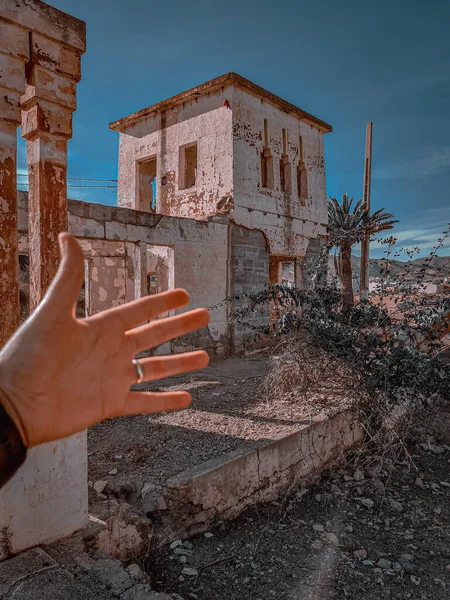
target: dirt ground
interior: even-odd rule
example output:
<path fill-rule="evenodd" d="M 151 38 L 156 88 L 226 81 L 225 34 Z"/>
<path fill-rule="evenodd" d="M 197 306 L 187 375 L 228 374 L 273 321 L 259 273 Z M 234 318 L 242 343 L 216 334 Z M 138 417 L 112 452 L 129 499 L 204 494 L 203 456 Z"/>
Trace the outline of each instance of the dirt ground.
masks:
<path fill-rule="evenodd" d="M 411 458 L 401 464 L 376 456 L 363 465 L 349 464 L 347 468 L 328 473 L 314 486 L 299 490 L 292 496 L 270 505 L 251 508 L 236 520 L 220 525 L 210 533 L 195 538 L 148 560 L 147 565 L 152 577 L 152 584 L 156 590 L 176 592 L 184 599 L 215 600 L 260 600 L 277 599 L 295 600 L 380 599 L 447 600 L 450 595 L 450 448 L 427 436 L 422 444 L 416 443 L 410 448 Z"/>
<path fill-rule="evenodd" d="M 298 389 L 295 393 L 277 389 L 277 398 L 261 387 L 266 377 L 269 359 L 267 354 L 258 354 L 247 357 L 213 361 L 205 371 L 170 378 L 157 385 L 142 384 L 138 389 L 169 390 L 188 389 L 194 398 L 190 409 L 177 412 L 160 414 L 148 417 L 144 415 L 107 421 L 90 429 L 88 435 L 89 478 L 91 482 L 108 480 L 113 484 L 123 480 L 154 484 L 157 495 L 167 479 L 187 469 L 199 466 L 204 462 L 231 452 L 247 451 L 293 432 L 309 422 L 311 417 L 330 413 L 344 407 L 348 400 L 348 388 L 337 382 L 336 374 L 338 359 L 320 360 L 317 364 L 327 364 L 328 371 L 308 369 L 308 379 L 302 389 L 302 366 L 292 363 L 282 377 L 289 380 L 287 390 Z M 280 383 L 276 381 L 271 383 L 279 388 Z M 324 388 L 324 381 L 332 382 Z M 294 377 L 296 386 L 291 386 Z"/>

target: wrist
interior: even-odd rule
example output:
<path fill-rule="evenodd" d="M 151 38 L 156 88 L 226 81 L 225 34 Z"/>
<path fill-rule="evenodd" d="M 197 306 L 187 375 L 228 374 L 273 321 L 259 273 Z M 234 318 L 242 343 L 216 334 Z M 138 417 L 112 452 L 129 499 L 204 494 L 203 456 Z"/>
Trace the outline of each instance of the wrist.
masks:
<path fill-rule="evenodd" d="M 14 427 L 17 431 L 22 443 L 24 447 L 28 447 L 27 438 L 20 415 L 17 410 L 13 402 L 10 397 L 2 386 L 1 376 L 0 379 L 0 411 L 3 417 L 3 411 L 5 414 L 7 419 L 9 419 Z"/>
<path fill-rule="evenodd" d="M 15 423 L 6 410 L 3 404 L 4 392 L 0 391 L 0 486 L 4 485 L 24 462 L 27 452 L 18 428 Z"/>

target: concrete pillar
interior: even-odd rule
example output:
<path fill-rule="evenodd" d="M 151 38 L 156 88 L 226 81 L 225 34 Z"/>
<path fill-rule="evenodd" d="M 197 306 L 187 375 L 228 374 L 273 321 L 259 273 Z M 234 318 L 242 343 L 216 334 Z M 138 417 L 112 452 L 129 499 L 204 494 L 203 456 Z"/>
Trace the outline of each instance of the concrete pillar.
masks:
<path fill-rule="evenodd" d="M 128 302 L 147 295 L 147 242 L 140 242 L 138 243 L 125 243 L 126 263 L 126 301 Z"/>
<path fill-rule="evenodd" d="M 25 64 L 29 59 L 29 48 L 27 32 L 17 28 L 13 25 L 0 19 L 0 212 L 0 304 L 1 308 L 0 325 L 0 348 L 4 345 L 18 327 L 19 321 L 18 241 L 16 165 L 17 141 L 17 128 L 20 123 L 20 95 L 25 91 Z"/>
<path fill-rule="evenodd" d="M 18 263 L 15 131 L 21 116 L 21 133 L 27 140 L 27 160 L 29 168 L 29 241 L 31 265 L 31 308 L 37 305 L 56 271 L 59 260 L 57 234 L 67 229 L 66 175 L 67 159 L 67 140 L 72 136 L 71 117 L 76 107 L 76 83 L 80 78 L 80 58 L 85 49 L 85 24 L 39 0 L 0 0 L 0 86 L 0 155 L 0 298 L 2 314 L 8 313 L 8 330 L 2 324 L 0 343 L 12 333 L 18 321 L 18 288 L 17 275 Z M 87 468 L 86 431 L 66 439 L 34 448 L 28 454 L 26 462 L 0 491 L 0 528 L 6 541 L 0 549 L 0 559 L 22 550 L 67 536 L 87 524 Z"/>
<path fill-rule="evenodd" d="M 22 114 L 22 136 L 27 139 L 27 160 L 29 175 L 29 229 L 30 251 L 30 310 L 34 310 L 41 300 L 57 270 L 59 259 L 57 239 L 59 233 L 67 230 L 67 189 L 66 185 L 67 157 L 67 142 L 72 134 L 72 112 L 76 109 L 75 83 L 79 76 L 80 55 L 74 54 L 75 65 L 63 66 L 68 73 L 61 74 L 42 65 L 40 58 L 44 53 L 49 51 L 47 40 L 38 34 L 32 33 L 31 67 L 27 68 L 27 85 L 25 93 L 21 98 Z M 54 56 L 61 59 L 58 54 L 57 48 L 51 47 Z"/>

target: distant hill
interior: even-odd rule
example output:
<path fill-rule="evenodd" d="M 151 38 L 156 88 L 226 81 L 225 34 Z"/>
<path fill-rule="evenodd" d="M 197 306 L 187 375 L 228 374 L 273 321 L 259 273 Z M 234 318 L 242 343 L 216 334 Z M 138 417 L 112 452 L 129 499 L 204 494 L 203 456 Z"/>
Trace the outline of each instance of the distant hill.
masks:
<path fill-rule="evenodd" d="M 405 261 L 380 259 L 370 259 L 369 266 L 369 279 L 372 280 L 381 278 L 401 282 L 409 281 L 414 282 L 421 281 L 429 283 L 441 283 L 447 278 L 450 282 L 450 256 L 436 256 L 429 263 L 427 258 L 416 258 L 409 262 Z M 360 257 L 352 256 L 352 268 L 354 280 L 359 281 L 360 277 Z M 329 274 L 334 276 L 334 261 L 333 256 L 330 256 L 329 263 Z M 385 274 L 387 266 L 389 269 L 389 275 Z M 425 272 L 422 270 L 426 268 Z"/>

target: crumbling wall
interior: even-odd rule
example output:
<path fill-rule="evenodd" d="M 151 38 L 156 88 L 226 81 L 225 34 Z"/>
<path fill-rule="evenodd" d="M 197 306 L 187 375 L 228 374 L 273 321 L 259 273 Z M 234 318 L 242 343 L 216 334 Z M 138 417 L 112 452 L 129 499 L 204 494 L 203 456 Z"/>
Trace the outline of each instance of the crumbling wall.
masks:
<path fill-rule="evenodd" d="M 250 229 L 258 229 L 265 233 L 272 254 L 293 257 L 303 257 L 306 252 L 308 240 L 326 234 L 327 214 L 323 144 L 323 134 L 318 125 L 311 124 L 285 112 L 247 91 L 234 88 L 233 119 L 234 221 Z M 261 156 L 264 146 L 264 119 L 267 119 L 268 146 L 273 159 L 273 189 L 262 187 Z M 302 140 L 304 162 L 308 172 L 308 199 L 299 199 L 297 191 L 297 169 L 300 153 L 300 136 Z M 288 192 L 281 191 L 280 162 L 283 157 L 283 128 L 286 136 L 286 159 L 291 165 Z"/>
<path fill-rule="evenodd" d="M 86 296 L 89 314 L 146 294 L 147 278 L 147 250 L 150 245 L 173 249 L 173 286 L 188 289 L 191 301 L 189 307 L 178 312 L 199 307 L 210 307 L 211 320 L 208 327 L 172 342 L 172 351 L 177 352 L 192 348 L 204 348 L 214 357 L 229 353 L 230 345 L 227 307 L 223 300 L 228 296 L 228 220 L 220 215 L 207 222 L 151 214 L 134 210 L 78 201 L 68 201 L 68 229 L 80 240 L 90 270 L 86 279 Z M 23 253 L 27 253 L 27 218 L 27 195 L 23 192 L 18 192 L 20 248 Z"/>
<path fill-rule="evenodd" d="M 120 136 L 119 155 L 118 205 L 131 208 L 139 209 L 139 162 L 156 156 L 156 201 L 155 212 L 160 214 L 199 219 L 204 219 L 217 213 L 217 205 L 225 198 L 232 196 L 232 112 L 223 104 L 225 99 L 231 100 L 232 88 L 228 88 L 188 101 L 182 105 L 175 105 L 124 128 Z M 182 189 L 182 177 L 180 161 L 180 148 L 195 142 L 197 143 L 197 170 L 196 185 L 187 189 Z"/>

